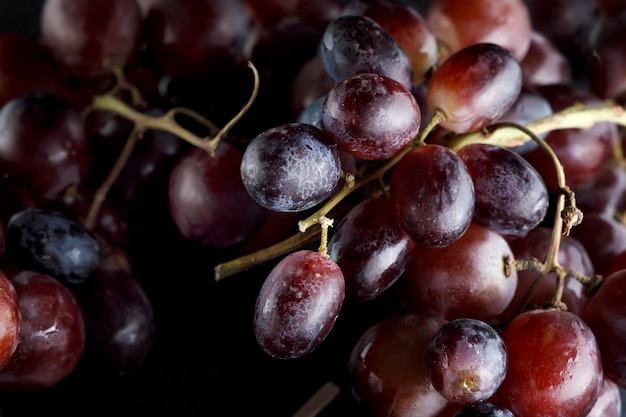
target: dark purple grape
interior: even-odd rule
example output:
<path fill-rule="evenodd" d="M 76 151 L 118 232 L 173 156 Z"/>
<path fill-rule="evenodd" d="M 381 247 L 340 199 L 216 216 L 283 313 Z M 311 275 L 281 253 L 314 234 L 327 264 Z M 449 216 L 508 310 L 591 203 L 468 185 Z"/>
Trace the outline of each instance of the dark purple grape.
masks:
<path fill-rule="evenodd" d="M 101 255 L 99 242 L 91 231 L 76 221 L 57 212 L 36 208 L 29 208 L 14 214 L 7 223 L 7 247 L 5 257 L 12 263 L 23 269 L 41 272 L 58 279 L 65 284 L 77 284 L 84 283 L 97 268 L 99 264 Z"/>
<path fill-rule="evenodd" d="M 413 83 L 412 63 L 398 42 L 380 25 L 370 18 L 362 15 L 344 15 L 333 20 L 327 25 L 320 44 L 320 53 L 326 69 L 331 79 L 336 82 L 361 73 L 375 73 L 395 80 L 410 90 Z"/>
<path fill-rule="evenodd" d="M 67 377 L 77 366 L 84 351 L 85 343 L 85 324 L 81 309 L 73 294 L 59 281 L 49 275 L 25 270 L 27 271 L 15 271 L 8 275 L 18 294 L 21 317 L 19 343 L 15 352 L 4 369 L 0 370 L 0 390 L 31 391 L 49 388 L 57 384 Z"/>
<path fill-rule="evenodd" d="M 416 136 L 420 128 L 421 116 L 420 109 L 411 91 L 393 79 L 373 73 L 362 73 L 344 79 L 336 84 L 328 93 L 322 109 L 322 118 L 323 128 L 343 150 L 363 160 L 382 160 L 394 157 Z"/>
<path fill-rule="evenodd" d="M 34 93 L 16 97 L 4 105 L 0 111 L 0 166 L 4 176 L 30 189 L 36 198 L 42 200 L 52 200 L 60 198 L 69 187 L 79 185 L 84 178 L 93 158 L 92 151 L 88 142 L 84 123 L 79 113 L 58 95 L 47 93 Z"/>
<path fill-rule="evenodd" d="M 505 235 L 524 235 L 543 221 L 549 206 L 548 190 L 543 180 L 534 167 L 518 154 L 506 148 L 482 143 L 477 143 L 465 146 L 459 150 L 458 154 L 465 164 L 473 180 L 475 192 L 475 208 L 473 220 L 481 225 Z"/>
<path fill-rule="evenodd" d="M 134 0 L 45 0 L 40 17 L 43 42 L 52 52 L 57 61 L 63 64 L 73 76 L 83 79 L 93 78 L 110 74 L 112 65 L 124 66 L 129 63 L 133 56 L 138 50 L 142 26 L 142 18 L 138 2 Z"/>
<path fill-rule="evenodd" d="M 487 323 L 480 320 L 465 318 L 459 318 L 445 324 L 434 334 L 427 347 L 426 356 L 428 375 L 435 389 L 449 401 L 458 403 L 469 404 L 489 399 L 496 391 L 504 379 L 507 368 L 507 354 L 505 345 L 497 331 Z"/>
<path fill-rule="evenodd" d="M 433 115 L 437 109 L 444 113 L 445 120 L 440 123 L 442 127 L 454 132 L 462 133 L 483 128 L 506 113 L 514 104 L 521 90 L 522 84 L 522 73 L 520 65 L 509 50 L 493 43 L 480 43 L 466 47 L 451 55 L 437 68 L 429 81 L 426 96 L 427 105 Z"/>
<path fill-rule="evenodd" d="M 441 145 L 428 144 L 415 148 L 405 155 L 394 168 L 390 183 L 390 193 L 398 214 L 400 225 L 416 244 L 428 247 L 446 247 L 461 237 L 470 226 L 475 206 L 475 193 L 472 179 L 464 163 L 454 151 Z"/>
<path fill-rule="evenodd" d="M 415 245 L 408 236 L 400 227 L 395 216 L 395 211 L 393 204 L 389 198 L 375 198 L 364 200 L 351 209 L 348 213 L 334 229 L 328 244 L 328 254 L 337 263 L 343 272 L 346 286 L 346 295 L 358 301 L 367 301 L 377 297 L 388 289 L 404 271 Z"/>
<path fill-rule="evenodd" d="M 493 403 L 487 402 L 478 403 L 467 405 L 462 408 L 455 413 L 453 417 L 514 417 L 514 415 L 507 409 Z"/>
<path fill-rule="evenodd" d="M 86 334 L 85 358 L 91 361 L 97 371 L 117 375 L 122 375 L 134 370 L 143 363 L 152 348 L 155 334 L 154 312 L 151 303 L 143 289 L 131 272 L 122 264 L 129 261 L 124 257 L 120 263 L 117 259 L 122 255 L 111 250 L 103 259 L 100 266 L 85 284 L 75 288 L 73 292 L 82 310 L 85 322 Z"/>
<path fill-rule="evenodd" d="M 299 250 L 286 256 L 274 267 L 264 282 L 257 299 L 254 315 L 254 329 L 257 340 L 262 349 L 271 356 L 283 359 L 301 358 L 311 353 L 321 344 L 333 327 L 345 298 L 345 285 L 343 275 L 338 265 L 327 256 L 310 250 Z"/>
<path fill-rule="evenodd" d="M 289 123 L 260 132 L 248 145 L 244 153 L 240 170 L 244 185 L 250 196 L 262 206 L 274 211 L 302 211 L 313 207 L 325 200 L 334 192 L 339 181 L 342 167 L 338 147 L 324 131 L 311 125 L 303 123 Z"/>
<path fill-rule="evenodd" d="M 219 248 L 230 248 L 247 240 L 260 228 L 267 214 L 250 196 L 245 189 L 239 172 L 243 153 L 235 146 L 227 142 L 221 142 L 213 157 L 205 149 L 195 148 L 183 155 L 170 173 L 168 199 L 172 218 L 183 237 L 191 241 Z"/>

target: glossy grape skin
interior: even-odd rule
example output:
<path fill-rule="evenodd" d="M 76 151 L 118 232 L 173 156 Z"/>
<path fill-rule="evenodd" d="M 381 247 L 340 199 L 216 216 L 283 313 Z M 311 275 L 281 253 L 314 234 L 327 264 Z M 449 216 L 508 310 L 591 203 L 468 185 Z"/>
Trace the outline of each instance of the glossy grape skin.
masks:
<path fill-rule="evenodd" d="M 528 232 L 525 236 L 506 236 L 507 240 L 513 252 L 515 259 L 529 261 L 534 258 L 543 262 L 552 240 L 552 228 L 540 226 Z M 565 235 L 561 237 L 558 255 L 558 261 L 561 266 L 592 278 L 595 274 L 595 269 L 584 245 L 571 235 Z M 500 316 L 501 320 L 505 322 L 511 320 L 519 308 L 522 301 L 538 275 L 537 271 L 530 269 L 517 271 L 518 282 L 514 297 L 510 304 Z M 568 311 L 578 314 L 582 305 L 586 299 L 584 286 L 577 280 L 568 276 L 565 280 L 561 301 L 567 306 Z M 552 302 L 556 289 L 556 274 L 552 273 L 545 278 L 540 286 L 535 291 L 533 296 L 529 299 L 527 308 L 540 308 Z"/>
<path fill-rule="evenodd" d="M 514 269 L 508 277 L 504 270 L 504 258 L 513 256 L 510 246 L 502 236 L 473 222 L 466 233 L 454 243 L 444 248 L 426 248 L 416 247 L 403 275 L 394 283 L 393 292 L 408 311 L 415 313 L 439 314 L 448 320 L 460 318 L 472 318 L 482 320 L 490 320 L 502 313 L 512 300 L 518 282 L 517 273 Z"/>
<path fill-rule="evenodd" d="M 51 51 L 56 60 L 64 65 L 73 76 L 80 79 L 89 79 L 109 75 L 111 71 L 111 63 L 123 66 L 130 62 L 137 50 L 141 34 L 142 20 L 140 8 L 136 0 L 46 0 L 43 5 L 40 20 L 43 42 Z"/>
<path fill-rule="evenodd" d="M 471 404 L 464 407 L 456 412 L 453 417 L 514 417 L 510 411 L 495 404 L 490 402 L 480 402 L 482 403 Z"/>
<path fill-rule="evenodd" d="M 15 213 L 9 220 L 6 227 L 7 241 L 6 259 L 23 269 L 27 269 L 47 274 L 59 280 L 65 284 L 79 284 L 85 282 L 98 267 L 101 257 L 100 245 L 94 234 L 81 224 L 70 218 L 57 212 L 36 208 L 31 208 Z"/>
<path fill-rule="evenodd" d="M 581 307 L 580 316 L 589 326 L 595 334 L 602 354 L 604 373 L 606 377 L 614 382 L 622 388 L 626 388 L 626 371 L 623 364 L 626 360 L 626 330 L 623 323 L 623 318 L 626 314 L 626 306 L 623 301 L 626 285 L 626 268 L 614 272 L 607 276 L 594 294 Z"/>
<path fill-rule="evenodd" d="M 191 149 L 177 161 L 169 176 L 168 200 L 172 218 L 183 237 L 190 241 L 219 248 L 229 248 L 241 243 L 253 235 L 260 227 L 266 216 L 266 212 L 254 202 L 243 186 L 239 172 L 243 152 L 228 142 L 221 142 L 213 157 L 205 150 L 198 148 Z"/>
<path fill-rule="evenodd" d="M 434 35 L 447 46 L 451 54 L 476 43 L 495 43 L 511 51 L 517 60 L 522 60 L 526 54 L 530 44 L 531 30 L 532 24 L 528 8 L 525 2 L 521 0 L 483 0 L 475 1 L 453 0 L 434 0 L 430 4 L 426 12 L 425 18 Z"/>
<path fill-rule="evenodd" d="M 483 128 L 504 114 L 512 107 L 521 91 L 522 83 L 522 72 L 520 64 L 507 49 L 492 43 L 481 43 L 466 47 L 451 55 L 436 69 L 429 81 L 426 97 L 428 107 L 433 115 L 437 109 L 444 113 L 446 119 L 439 124 L 452 132 L 462 133 Z"/>
<path fill-rule="evenodd" d="M 396 208 L 401 226 L 416 244 L 427 247 L 445 247 L 459 239 L 468 228 L 471 222 L 475 206 L 474 186 L 470 174 L 460 157 L 450 149 L 441 145 L 427 144 L 413 149 L 400 160 L 393 170 L 390 182 L 390 194 Z"/>
<path fill-rule="evenodd" d="M 457 152 L 465 164 L 473 179 L 475 192 L 475 209 L 473 217 L 473 221 L 504 235 L 524 235 L 543 221 L 549 206 L 548 190 L 543 180 L 534 167 L 518 154 L 506 148 L 480 143 L 466 145 Z"/>
<path fill-rule="evenodd" d="M 622 400 L 620 392 L 620 387 L 605 375 L 600 393 L 596 402 L 590 412 L 584 417 L 620 417 L 622 413 Z"/>
<path fill-rule="evenodd" d="M 382 320 L 372 326 L 362 334 L 353 347 L 348 362 L 348 370 L 352 395 L 358 403 L 364 405 L 376 417 L 388 416 L 401 417 L 430 417 L 442 409 L 448 402 L 434 388 L 429 380 L 426 368 L 426 352 L 429 341 L 435 333 L 447 321 L 439 316 L 426 316 L 405 314 L 390 317 Z"/>
<path fill-rule="evenodd" d="M 176 78 L 205 78 L 242 60 L 245 55 L 244 51 L 245 43 L 250 33 L 250 16 L 240 0 L 154 0 L 148 12 L 145 23 L 145 36 L 147 44 L 154 56 L 161 72 Z"/>
<path fill-rule="evenodd" d="M 8 275 L 19 296 L 20 311 L 22 316 L 18 347 L 5 368 L 0 371 L 0 389 L 16 391 L 34 391 L 49 388 L 59 383 L 75 369 L 79 362 L 85 347 L 85 326 L 82 312 L 73 294 L 58 280 L 48 275 L 31 271 L 16 271 Z"/>
<path fill-rule="evenodd" d="M 435 65 L 439 56 L 438 50 L 437 39 L 431 31 L 423 17 L 414 6 L 397 0 L 380 0 L 372 1 L 354 0 L 348 2 L 343 9 L 343 14 L 361 14 L 371 18 L 381 25 L 400 45 L 411 61 L 413 70 L 413 84 L 420 84 Z"/>
<path fill-rule="evenodd" d="M 506 348 L 498 332 L 488 324 L 480 320 L 464 318 L 460 318 L 451 321 L 442 326 L 433 336 L 428 345 L 426 355 L 428 375 L 435 389 L 449 401 L 468 404 L 489 399 L 496 391 L 504 379 L 507 368 L 507 357 Z"/>
<path fill-rule="evenodd" d="M 331 79 L 336 82 L 360 73 L 375 73 L 396 80 L 409 90 L 413 84 L 413 75 L 411 62 L 397 41 L 375 21 L 363 15 L 343 15 L 333 20 L 327 25 L 322 37 L 320 45 L 320 53 L 327 72 Z M 366 49 L 362 45 L 367 45 Z"/>
<path fill-rule="evenodd" d="M 394 210 L 391 200 L 383 197 L 364 200 L 351 209 L 338 225 L 334 227 L 328 243 L 328 254 L 340 267 L 343 272 L 346 286 L 346 296 L 360 302 L 374 299 L 387 290 L 398 278 L 405 269 L 415 245 L 398 224 L 394 214 Z"/>
<path fill-rule="evenodd" d="M 19 303 L 19 297 L 13 284 L 3 272 L 0 272 L 0 366 L 0 371 L 6 366 L 17 348 L 19 341 L 19 336 L 22 318 Z"/>
<path fill-rule="evenodd" d="M 240 171 L 244 186 L 252 198 L 261 206 L 274 211 L 302 211 L 313 207 L 328 198 L 335 189 L 340 179 L 341 165 L 338 147 L 324 131 L 311 125 L 302 123 L 288 123 L 261 132 L 248 144 L 243 155 Z"/>
<path fill-rule="evenodd" d="M 531 35 L 531 41 L 530 46 L 524 58 L 520 63 L 521 65 L 524 85 L 530 87 L 542 85 L 570 83 L 572 80 L 572 70 L 569 62 L 567 58 L 545 35 L 537 31 L 533 31 Z"/>
<path fill-rule="evenodd" d="M 291 253 L 282 259 L 272 270 L 264 282 L 258 296 L 255 308 L 253 321 L 255 336 L 261 348 L 270 356 L 282 359 L 290 359 L 301 358 L 310 354 L 322 343 L 334 326 L 345 297 L 345 285 L 342 272 L 338 265 L 327 256 L 310 250 L 303 249 Z"/>
<path fill-rule="evenodd" d="M 622 207 L 626 193 L 626 171 L 621 167 L 619 163 L 611 162 L 606 164 L 594 181 L 592 186 L 574 190 L 576 198 L 577 207 L 585 214 L 593 212 L 602 213 L 612 216 L 619 212 L 624 207 Z"/>
<path fill-rule="evenodd" d="M 577 314 L 550 309 L 538 309 L 524 312 L 511 321 L 502 333 L 509 357 L 507 376 L 496 393 L 497 403 L 509 409 L 517 417 L 535 417 L 539 415 L 550 417 L 564 416 L 585 417 L 591 409 L 599 395 L 603 378 L 602 361 L 594 333 Z"/>
<path fill-rule="evenodd" d="M 623 104 L 626 99 L 626 71 L 624 71 L 626 49 L 622 41 L 626 32 L 622 24 L 607 32 L 595 46 L 594 51 L 598 57 L 592 62 L 588 77 L 590 84 L 591 91 L 599 97 L 605 99 L 611 99 Z"/>
<path fill-rule="evenodd" d="M 322 120 L 323 128 L 343 150 L 361 159 L 368 160 L 382 160 L 394 157 L 408 144 L 419 131 L 421 119 L 420 109 L 411 91 L 393 79 L 372 73 L 362 73 L 344 79 L 335 84 L 327 94 L 322 110 Z"/>
<path fill-rule="evenodd" d="M 86 135 L 84 123 L 79 113 L 59 96 L 49 93 L 33 93 L 13 98 L 0 109 L 0 166 L 4 175 L 11 180 L 19 183 L 31 190 L 35 197 L 40 200 L 52 200 L 60 198 L 68 187 L 80 184 L 84 178 L 93 157 Z"/>

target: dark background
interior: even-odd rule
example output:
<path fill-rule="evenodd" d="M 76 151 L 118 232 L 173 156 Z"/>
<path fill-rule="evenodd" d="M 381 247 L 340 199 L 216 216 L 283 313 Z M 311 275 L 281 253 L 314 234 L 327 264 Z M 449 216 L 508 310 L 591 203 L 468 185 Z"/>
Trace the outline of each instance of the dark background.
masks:
<path fill-rule="evenodd" d="M 40 392 L 24 393 L 0 392 L 0 414 L 4 417 L 45 415 L 52 416 L 116 416 L 120 417 L 177 416 L 237 416 L 249 413 L 279 417 L 290 417 L 320 387 L 328 381 L 338 384 L 342 390 L 336 399 L 320 413 L 319 417 L 367 415 L 352 402 L 345 378 L 345 367 L 351 346 L 358 337 L 377 317 L 377 305 L 346 309 L 328 338 L 315 353 L 304 359 L 285 361 L 269 358 L 257 345 L 252 329 L 252 314 L 256 295 L 272 264 L 259 267 L 217 283 L 212 280 L 212 266 L 215 259 L 182 242 L 160 246 L 158 231 L 146 224 L 145 262 L 137 270 L 137 276 L 154 303 L 157 334 L 153 351 L 139 370 L 123 377 L 106 376 L 81 366 L 65 380 L 54 387 Z M 39 11 L 43 0 L 0 0 L 0 32 L 18 31 L 37 36 L 39 32 Z M 426 1 L 421 1 L 417 8 L 423 8 Z M 200 262 L 198 255 L 207 257 Z"/>

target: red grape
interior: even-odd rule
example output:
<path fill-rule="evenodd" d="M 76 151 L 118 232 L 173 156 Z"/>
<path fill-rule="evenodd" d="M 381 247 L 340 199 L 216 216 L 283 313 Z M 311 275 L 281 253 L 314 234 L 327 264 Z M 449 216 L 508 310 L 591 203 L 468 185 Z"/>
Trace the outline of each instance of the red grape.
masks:
<path fill-rule="evenodd" d="M 2 271 L 0 273 L 0 371 L 6 366 L 17 348 L 19 341 L 19 337 L 22 317 L 20 312 L 19 297 L 17 292 L 13 284 Z"/>
<path fill-rule="evenodd" d="M 443 111 L 445 119 L 439 124 L 444 128 L 459 133 L 481 129 L 500 117 L 512 107 L 521 91 L 522 83 L 522 71 L 519 63 L 508 50 L 498 45 L 489 43 L 481 43 L 466 47 L 449 56 L 436 70 L 428 82 L 426 101 L 430 112 L 434 114 L 436 110 Z"/>
<path fill-rule="evenodd" d="M 265 352 L 274 357 L 285 359 L 299 358 L 312 353 L 324 340 L 333 327 L 345 297 L 345 285 L 343 275 L 339 266 L 326 255 L 308 250 L 299 250 L 286 256 L 274 267 L 264 282 L 257 299 L 254 315 L 254 331 L 259 344 Z"/>
<path fill-rule="evenodd" d="M 506 346 L 509 360 L 506 378 L 496 393 L 497 403 L 511 410 L 515 416 L 524 417 L 549 416 L 585 417 L 591 409 L 599 396 L 603 379 L 602 360 L 594 332 L 577 314 L 551 309 L 528 310 L 514 318 L 501 334 Z"/>
<path fill-rule="evenodd" d="M 362 73 L 344 79 L 335 84 L 328 93 L 322 108 L 322 118 L 323 128 L 343 150 L 361 159 L 368 160 L 379 160 L 388 159 L 398 154 L 413 138 L 419 131 L 421 119 L 420 109 L 411 91 L 393 79 L 373 73 Z"/>

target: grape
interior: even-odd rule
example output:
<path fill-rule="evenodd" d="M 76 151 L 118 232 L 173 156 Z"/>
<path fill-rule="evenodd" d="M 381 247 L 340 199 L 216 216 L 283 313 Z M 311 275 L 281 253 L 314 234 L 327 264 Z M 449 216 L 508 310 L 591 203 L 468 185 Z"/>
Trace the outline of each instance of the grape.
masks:
<path fill-rule="evenodd" d="M 0 329 L 0 371 L 6 366 L 17 348 L 19 341 L 19 337 L 22 318 L 19 303 L 19 297 L 13 284 L 2 271 L 0 273 L 0 321 L 1 325 Z"/>
<path fill-rule="evenodd" d="M 328 92 L 333 87 L 335 83 L 328 74 L 324 66 L 320 53 L 318 52 L 311 58 L 300 66 L 300 68 L 294 77 L 290 89 L 290 103 L 291 113 L 297 117 L 306 109 L 311 107 L 315 101 L 319 101 L 323 102 Z"/>
<path fill-rule="evenodd" d="M 78 112 L 66 101 L 57 95 L 49 93 L 33 93 L 13 98 L 0 109 L 0 164 L 3 174 L 13 181 L 27 187 L 38 200 L 50 200 L 59 199 L 68 188 L 80 184 L 84 178 L 93 158 L 92 151 L 86 137 L 85 125 Z"/>
<path fill-rule="evenodd" d="M 505 235 L 524 235 L 537 226 L 543 221 L 549 207 L 548 191 L 543 180 L 536 170 L 524 159 L 512 150 L 487 144 L 471 144 L 459 149 L 458 154 L 465 164 L 473 180 L 475 192 L 475 209 L 472 221 Z"/>
<path fill-rule="evenodd" d="M 443 127 L 454 132 L 461 133 L 481 129 L 503 115 L 512 107 L 521 91 L 522 83 L 522 72 L 520 64 L 507 49 L 492 43 L 480 43 L 466 47 L 451 55 L 437 68 L 428 83 L 426 99 L 429 110 L 433 113 L 437 110 L 444 112 L 445 120 L 439 123 Z"/>
<path fill-rule="evenodd" d="M 144 26 L 145 38 L 161 72 L 176 78 L 206 78 L 240 61 L 244 54 L 245 43 L 250 33 L 250 17 L 240 0 L 154 0 L 145 19 Z"/>
<path fill-rule="evenodd" d="M 507 368 L 507 355 L 506 348 L 498 332 L 487 323 L 475 319 L 459 318 L 446 323 L 434 334 L 427 347 L 426 355 L 428 375 L 435 389 L 450 401 L 466 404 L 470 404 L 489 399 L 496 391 L 504 379 Z"/>
<path fill-rule="evenodd" d="M 264 282 L 257 299 L 254 315 L 254 329 L 257 340 L 262 349 L 271 356 L 283 359 L 301 358 L 312 353 L 324 340 L 334 325 L 345 296 L 345 285 L 343 275 L 338 265 L 325 255 L 308 250 L 299 250 L 286 256 L 274 267 Z"/>
<path fill-rule="evenodd" d="M 587 324 L 577 314 L 551 309 L 538 309 L 527 311 L 515 317 L 501 333 L 508 353 L 508 366 L 507 375 L 496 393 L 497 403 L 507 408 L 516 416 L 522 417 L 549 416 L 575 416 L 584 417 L 592 408 L 600 393 L 603 378 L 602 361 L 596 338 Z"/>
<path fill-rule="evenodd" d="M 622 104 L 626 99 L 626 73 L 623 69 L 625 52 L 623 42 L 621 42 L 625 33 L 623 25 L 618 25 L 612 30 L 605 30 L 607 32 L 597 44 L 594 50 L 597 55 L 597 59 L 593 61 L 589 71 L 590 90 L 599 97 L 605 99 L 612 99 Z"/>
<path fill-rule="evenodd" d="M 444 43 L 452 54 L 464 48 L 479 43 L 495 43 L 511 51 L 517 60 L 521 61 L 525 56 L 530 45 L 532 24 L 527 4 L 520 0 L 479 0 L 470 2 L 461 0 L 433 0 L 429 5 L 426 14 L 426 20 L 434 35 Z"/>
<path fill-rule="evenodd" d="M 324 129 L 343 150 L 361 159 L 368 160 L 379 160 L 388 159 L 398 154 L 413 138 L 419 131 L 421 116 L 419 107 L 411 92 L 395 80 L 374 73 L 362 73 L 344 79 L 336 84 L 328 93 L 322 108 L 322 123 Z"/>
<path fill-rule="evenodd" d="M 578 189 L 574 189 L 577 207 L 585 214 L 593 212 L 600 213 L 605 213 L 610 216 L 614 215 L 620 211 L 626 190 L 626 171 L 617 163 L 612 162 L 607 164 L 598 175 L 591 186 Z"/>
<path fill-rule="evenodd" d="M 620 417 L 622 409 L 622 401 L 619 386 L 605 376 L 600 393 L 596 402 L 586 417 Z"/>
<path fill-rule="evenodd" d="M 423 248 L 418 246 L 414 249 L 405 271 L 391 289 L 408 311 L 415 313 L 439 314 L 448 320 L 460 318 L 472 318 L 482 320 L 491 320 L 503 312 L 513 298 L 518 281 L 516 270 L 507 276 L 504 269 L 504 259 L 513 255 L 510 247 L 503 236 L 472 222 L 467 232 L 458 240 L 445 248 Z"/>
<path fill-rule="evenodd" d="M 36 208 L 29 208 L 14 214 L 9 220 L 6 227 L 7 245 L 6 259 L 20 268 L 44 273 L 58 279 L 65 284 L 79 284 L 85 282 L 98 267 L 101 256 L 100 245 L 94 234 L 88 229 L 76 221 L 57 212 Z"/>
<path fill-rule="evenodd" d="M 77 366 L 85 347 L 85 326 L 82 312 L 73 294 L 58 280 L 46 274 L 26 270 L 13 272 L 8 276 L 18 294 L 21 317 L 18 346 L 8 363 L 0 372 L 0 390 L 32 391 L 45 389 L 56 385 L 68 376 Z"/>
<path fill-rule="evenodd" d="M 426 366 L 426 352 L 429 341 L 435 333 L 447 321 L 439 316 L 427 316 L 404 314 L 384 319 L 371 326 L 360 336 L 352 349 L 348 363 L 348 371 L 352 393 L 358 403 L 364 405 L 375 416 L 418 417 L 429 417 L 443 409 L 447 402 L 433 387 L 428 377 Z"/>
<path fill-rule="evenodd" d="M 243 242 L 259 229 L 266 216 L 266 212 L 254 202 L 244 187 L 239 172 L 243 153 L 237 148 L 227 142 L 222 142 L 218 147 L 214 157 L 205 150 L 198 148 L 191 149 L 179 159 L 169 176 L 168 200 L 172 218 L 183 237 L 190 241 L 219 248 L 229 248 Z"/>
<path fill-rule="evenodd" d="M 129 63 L 138 49 L 142 26 L 141 12 L 137 0 L 46 0 L 43 4 L 40 23 L 44 43 L 51 51 L 57 61 L 65 66 L 74 77 L 84 79 L 90 79 L 110 74 L 112 65 L 124 66 Z"/>
<path fill-rule="evenodd" d="M 524 84 L 527 86 L 534 86 L 556 84 L 564 84 L 572 82 L 572 71 L 568 60 L 545 35 L 537 31 L 533 31 L 531 35 L 531 41 L 530 46 L 524 58 L 520 63 L 521 65 Z"/>
<path fill-rule="evenodd" d="M 626 388 L 626 372 L 623 365 L 625 360 L 626 333 L 624 329 L 623 318 L 626 313 L 625 306 L 623 302 L 624 289 L 626 284 L 626 269 L 616 271 L 605 277 L 599 288 L 581 307 L 580 316 L 589 326 L 596 336 L 602 354 L 604 375 L 622 388 Z"/>
<path fill-rule="evenodd" d="M 395 80 L 408 89 L 413 85 L 413 75 L 411 62 L 399 43 L 381 26 L 370 18 L 362 15 L 344 15 L 334 19 L 326 27 L 320 45 L 320 53 L 326 70 L 331 79 L 336 82 L 360 73 L 375 73 Z"/>
<path fill-rule="evenodd" d="M 142 287 L 129 270 L 124 268 L 125 256 L 120 262 L 117 258 L 123 257 L 117 251 L 111 250 L 105 254 L 99 267 L 94 273 L 93 277 L 83 285 L 75 288 L 73 292 L 81 308 L 85 323 L 86 343 L 83 361 L 90 360 L 99 372 L 123 375 L 138 368 L 152 349 L 155 332 L 154 313 L 151 303 Z"/>
<path fill-rule="evenodd" d="M 447 147 L 434 144 L 427 144 L 413 149 L 402 158 L 393 170 L 390 182 L 390 194 L 398 213 L 400 225 L 416 244 L 428 247 L 445 247 L 459 239 L 470 226 L 475 206 L 475 194 L 472 179 L 465 165 L 459 156 Z"/>
<path fill-rule="evenodd" d="M 480 402 L 482 403 L 471 404 L 464 407 L 456 412 L 453 417 L 514 417 L 512 413 L 508 410 L 497 405 L 493 403 L 487 402 Z"/>
<path fill-rule="evenodd" d="M 246 189 L 250 195 L 258 204 L 271 210 L 282 211 L 302 211 L 315 206 L 328 198 L 335 189 L 340 179 L 341 163 L 337 146 L 324 131 L 311 125 L 302 123 L 291 123 L 266 130 L 257 135 L 247 146 L 241 164 L 241 178 Z"/>
<path fill-rule="evenodd" d="M 421 83 L 436 64 L 439 56 L 438 51 L 437 39 L 431 31 L 425 20 L 413 5 L 407 4 L 397 0 L 378 0 L 374 1 L 352 0 L 346 4 L 343 10 L 344 15 L 358 14 L 369 17 L 379 24 L 398 42 L 409 58 L 412 64 L 413 74 L 413 84 Z"/>
<path fill-rule="evenodd" d="M 366 301 L 374 299 L 384 292 L 395 282 L 405 269 L 415 245 L 399 226 L 394 215 L 394 208 L 390 198 L 374 198 L 364 200 L 351 209 L 348 213 L 334 229 L 333 233 L 328 243 L 328 254 L 340 267 L 344 275 L 347 296 L 358 301 Z"/>

